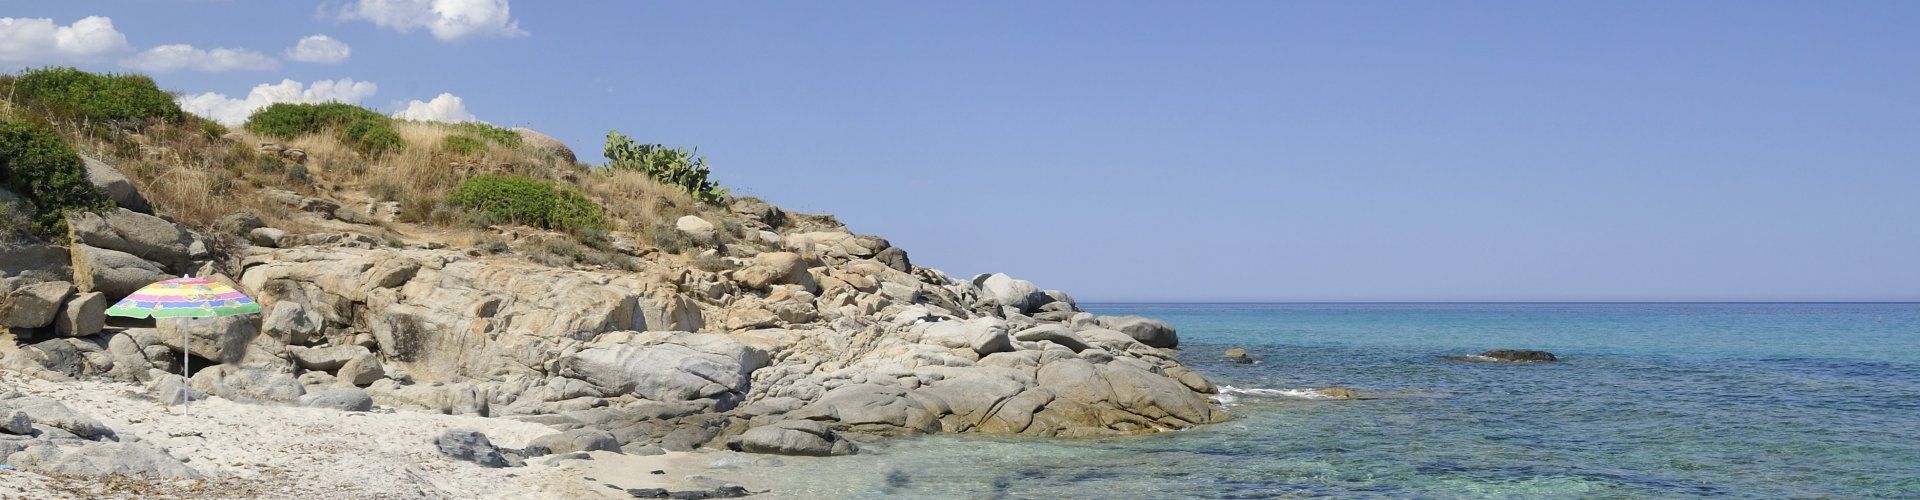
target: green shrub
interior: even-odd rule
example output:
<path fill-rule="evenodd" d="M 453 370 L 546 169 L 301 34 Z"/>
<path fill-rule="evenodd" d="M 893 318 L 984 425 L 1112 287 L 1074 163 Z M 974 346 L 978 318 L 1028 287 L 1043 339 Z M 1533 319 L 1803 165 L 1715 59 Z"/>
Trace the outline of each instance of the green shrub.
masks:
<path fill-rule="evenodd" d="M 522 137 L 512 130 L 481 122 L 463 122 L 452 125 L 456 130 L 465 134 L 487 140 L 508 148 L 519 148 L 523 143 Z"/>
<path fill-rule="evenodd" d="M 92 73 L 69 67 L 48 67 L 26 70 L 10 79 L 12 95 L 25 103 L 42 107 L 52 114 L 106 121 L 154 119 L 175 123 L 180 122 L 186 115 L 167 92 L 160 90 L 150 78 L 141 75 Z"/>
<path fill-rule="evenodd" d="M 478 156 L 487 150 L 486 144 L 479 139 L 464 135 L 450 135 L 442 140 L 441 148 L 448 152 L 463 156 Z"/>
<path fill-rule="evenodd" d="M 64 238 L 66 230 L 66 215 L 76 211 L 103 211 L 112 208 L 113 203 L 87 180 L 83 162 L 77 153 L 54 132 L 41 127 L 8 119 L 0 119 L 0 186 L 20 197 L 38 213 L 33 219 L 33 231 L 43 237 L 55 240 Z"/>
<path fill-rule="evenodd" d="M 697 155 L 697 149 L 691 150 L 671 148 L 658 144 L 639 144 L 615 131 L 609 131 L 604 153 L 608 160 L 608 168 L 630 170 L 644 173 L 658 181 L 684 190 L 697 200 L 705 203 L 717 205 L 727 203 L 728 191 L 709 178 L 710 172 L 703 158 Z"/>
<path fill-rule="evenodd" d="M 571 232 L 602 228 L 606 226 L 605 215 L 600 207 L 579 193 L 559 187 L 550 182 L 519 176 L 490 176 L 473 177 L 460 183 L 448 198 L 449 202 L 457 206 L 480 210 L 495 220 L 511 222 Z"/>
<path fill-rule="evenodd" d="M 244 125 L 246 129 L 265 136 L 288 140 L 302 135 L 318 133 L 332 129 L 337 131 L 340 140 L 363 154 L 376 155 L 401 149 L 405 146 L 404 140 L 392 128 L 392 119 L 379 113 L 357 106 L 341 103 L 306 104 L 276 103 L 253 114 Z"/>

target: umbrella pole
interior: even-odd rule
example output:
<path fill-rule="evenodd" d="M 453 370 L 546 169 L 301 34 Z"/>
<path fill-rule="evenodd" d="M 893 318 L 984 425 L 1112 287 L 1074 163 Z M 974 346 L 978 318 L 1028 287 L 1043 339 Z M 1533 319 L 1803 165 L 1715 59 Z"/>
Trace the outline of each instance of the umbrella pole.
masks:
<path fill-rule="evenodd" d="M 182 350 L 183 355 L 182 370 L 182 414 L 185 415 L 191 400 L 191 389 L 188 377 L 188 368 L 190 361 L 190 349 L 188 332 L 188 328 L 181 328 L 183 337 Z"/>

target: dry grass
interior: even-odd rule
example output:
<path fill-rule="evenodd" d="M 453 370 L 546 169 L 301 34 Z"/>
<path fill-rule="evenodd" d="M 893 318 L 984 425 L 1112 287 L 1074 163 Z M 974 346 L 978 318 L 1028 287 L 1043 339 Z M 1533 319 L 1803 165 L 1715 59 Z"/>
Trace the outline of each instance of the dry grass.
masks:
<path fill-rule="evenodd" d="M 444 199 L 463 179 L 486 174 L 522 175 L 557 182 L 582 192 L 603 207 L 616 230 L 675 254 L 692 247 L 683 234 L 672 229 L 674 221 L 683 215 L 702 215 L 706 207 L 683 192 L 636 172 L 600 170 L 566 162 L 531 147 L 507 147 L 487 140 L 486 150 L 474 156 L 440 150 L 445 138 L 458 132 L 444 123 L 396 121 L 393 129 L 406 141 L 406 148 L 369 158 L 340 142 L 331 130 L 285 140 L 265 138 L 236 127 L 227 139 L 209 137 L 203 129 L 189 125 L 151 124 L 137 133 L 97 132 L 98 128 L 64 127 L 63 134 L 79 148 L 121 169 L 163 215 L 209 235 L 219 218 L 240 211 L 250 211 L 272 226 L 295 232 L 319 230 L 299 222 L 296 211 L 258 194 L 259 189 L 274 188 L 344 202 L 365 198 L 399 203 L 401 221 L 422 225 L 402 236 L 384 229 L 378 234 L 392 244 L 413 233 L 445 243 L 497 252 L 509 249 L 504 239 L 484 229 L 491 221 L 445 204 Z M 527 249 L 529 256 L 555 265 L 576 264 L 632 269 L 638 264 L 607 247 L 605 234 L 566 241 L 543 241 Z M 256 149 L 268 142 L 304 151 L 306 160 L 298 164 Z"/>

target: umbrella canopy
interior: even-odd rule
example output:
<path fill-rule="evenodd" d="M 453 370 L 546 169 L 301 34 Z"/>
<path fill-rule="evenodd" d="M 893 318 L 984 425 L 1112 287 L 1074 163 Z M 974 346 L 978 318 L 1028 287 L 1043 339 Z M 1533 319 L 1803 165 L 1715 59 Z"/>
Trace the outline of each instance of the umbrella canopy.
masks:
<path fill-rule="evenodd" d="M 225 316 L 261 312 L 261 307 L 250 298 L 229 286 L 204 278 L 183 277 L 153 283 L 134 292 L 105 311 L 108 315 L 136 318 L 181 318 Z"/>

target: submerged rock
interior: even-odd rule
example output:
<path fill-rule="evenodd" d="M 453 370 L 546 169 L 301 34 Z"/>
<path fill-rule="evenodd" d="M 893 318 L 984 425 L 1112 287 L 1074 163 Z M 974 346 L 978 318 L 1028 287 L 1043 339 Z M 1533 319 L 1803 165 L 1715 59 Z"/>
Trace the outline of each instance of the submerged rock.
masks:
<path fill-rule="evenodd" d="M 1228 361 L 1243 364 L 1250 364 L 1255 362 L 1255 360 L 1248 351 L 1242 348 L 1232 348 L 1225 351 L 1224 356 Z"/>
<path fill-rule="evenodd" d="M 1481 362 L 1550 362 L 1559 360 L 1556 356 L 1550 352 L 1535 350 L 1496 349 L 1487 351 L 1477 355 L 1459 355 L 1443 356 L 1443 358 L 1456 361 Z"/>

